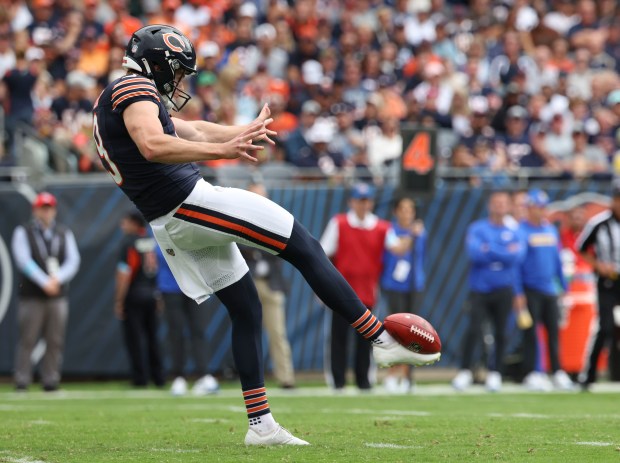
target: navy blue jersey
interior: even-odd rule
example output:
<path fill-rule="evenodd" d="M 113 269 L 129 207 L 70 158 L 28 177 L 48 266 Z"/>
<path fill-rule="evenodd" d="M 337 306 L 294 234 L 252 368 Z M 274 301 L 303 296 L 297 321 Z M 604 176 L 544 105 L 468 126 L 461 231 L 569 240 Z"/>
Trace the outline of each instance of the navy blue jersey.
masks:
<path fill-rule="evenodd" d="M 159 119 L 166 134 L 176 136 L 173 122 L 153 82 L 145 77 L 129 74 L 110 83 L 95 102 L 93 127 L 94 137 L 102 164 L 117 183 L 149 222 L 168 213 L 185 200 L 201 176 L 194 163 L 176 164 L 167 164 L 152 162 L 143 157 L 127 130 L 122 116 L 123 112 L 130 104 L 140 101 L 152 101 L 159 106 Z"/>

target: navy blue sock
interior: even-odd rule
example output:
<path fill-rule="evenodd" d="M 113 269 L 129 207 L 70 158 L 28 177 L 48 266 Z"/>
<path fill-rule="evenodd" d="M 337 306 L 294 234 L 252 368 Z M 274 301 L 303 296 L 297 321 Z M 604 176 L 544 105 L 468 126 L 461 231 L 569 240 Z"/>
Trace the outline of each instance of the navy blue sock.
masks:
<path fill-rule="evenodd" d="M 339 314 L 361 334 L 367 339 L 372 340 L 376 339 L 383 331 L 382 323 L 370 312 L 357 296 L 351 287 L 325 254 L 320 244 L 307 230 L 302 224 L 295 220 L 291 236 L 285 249 L 280 253 L 281 257 L 297 268 L 316 294 L 330 309 Z"/>
<path fill-rule="evenodd" d="M 232 353 L 240 378 L 243 391 L 263 388 L 264 382 L 262 343 L 262 309 L 253 280 L 248 272 L 237 282 L 215 293 L 221 302 L 225 305 L 232 322 Z M 266 413 L 270 412 L 267 408 Z"/>

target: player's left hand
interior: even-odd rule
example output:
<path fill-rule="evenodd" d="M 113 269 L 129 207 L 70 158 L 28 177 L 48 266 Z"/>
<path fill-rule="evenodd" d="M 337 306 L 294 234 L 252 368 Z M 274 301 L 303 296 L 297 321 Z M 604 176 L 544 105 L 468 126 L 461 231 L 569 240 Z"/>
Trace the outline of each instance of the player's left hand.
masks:
<path fill-rule="evenodd" d="M 265 134 L 261 138 L 253 141 L 259 141 L 263 140 L 270 144 L 275 145 L 275 141 L 270 137 L 277 137 L 277 132 L 266 128 L 269 124 L 273 122 L 273 118 L 271 118 L 271 112 L 267 102 L 265 103 L 259 115 L 255 120 L 255 122 L 258 121 L 262 122 L 263 126 L 266 130 Z"/>

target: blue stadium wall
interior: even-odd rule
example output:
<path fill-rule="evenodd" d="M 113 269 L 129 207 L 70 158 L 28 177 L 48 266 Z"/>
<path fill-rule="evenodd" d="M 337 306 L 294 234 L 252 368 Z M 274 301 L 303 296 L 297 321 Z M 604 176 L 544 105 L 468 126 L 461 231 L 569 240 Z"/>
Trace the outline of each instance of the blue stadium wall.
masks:
<path fill-rule="evenodd" d="M 71 285 L 69 322 L 66 339 L 64 369 L 65 375 L 92 376 L 117 376 L 127 374 L 128 366 L 119 323 L 113 316 L 112 304 L 115 266 L 121 235 L 118 225 L 121 217 L 133 207 L 119 189 L 109 183 L 94 182 L 80 185 L 51 184 L 46 187 L 58 198 L 58 219 L 74 230 L 82 258 L 81 269 Z M 466 323 L 467 273 L 468 265 L 462 244 L 468 223 L 485 215 L 486 190 L 469 188 L 466 184 L 446 184 L 430 195 L 418 197 L 420 217 L 424 219 L 429 234 L 427 266 L 428 282 L 419 313 L 436 327 L 443 341 L 443 357 L 438 367 L 455 367 L 461 340 Z M 9 185 L 0 185 L 0 332 L 0 374 L 11 374 L 17 337 L 16 322 L 16 296 L 19 277 L 8 254 L 13 228 L 30 217 L 30 205 L 22 191 Z M 324 333 L 328 320 L 328 312 L 293 268 L 286 264 L 285 273 L 290 282 L 290 292 L 287 299 L 287 326 L 296 370 L 323 370 Z M 305 185 L 292 189 L 272 190 L 272 199 L 290 211 L 316 236 L 320 236 L 331 215 L 346 209 L 348 190 Z M 208 320 L 209 366 L 213 371 L 222 371 L 232 365 L 230 350 L 230 324 L 225 310 L 214 297 L 199 307 Z M 583 191 L 607 193 L 607 183 L 546 182 L 539 185 L 548 191 L 552 200 L 559 200 Z M 387 187 L 378 191 L 376 213 L 385 218 L 389 217 L 393 188 Z M 386 313 L 383 300 L 377 309 L 381 317 Z M 166 327 L 163 322 L 160 334 L 164 343 Z"/>

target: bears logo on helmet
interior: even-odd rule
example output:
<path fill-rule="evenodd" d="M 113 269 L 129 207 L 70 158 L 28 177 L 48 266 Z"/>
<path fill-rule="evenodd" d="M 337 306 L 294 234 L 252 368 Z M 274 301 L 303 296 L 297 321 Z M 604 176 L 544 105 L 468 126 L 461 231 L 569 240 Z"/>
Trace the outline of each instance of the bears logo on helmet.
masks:
<path fill-rule="evenodd" d="M 189 39 L 180 31 L 174 27 L 163 25 L 150 25 L 140 29 L 133 34 L 127 46 L 122 66 L 154 81 L 157 88 L 162 95 L 164 100 L 169 108 L 179 111 L 192 96 L 178 88 L 181 78 L 176 74 L 176 70 L 182 70 L 187 75 L 196 73 L 196 54 L 193 46 Z"/>

